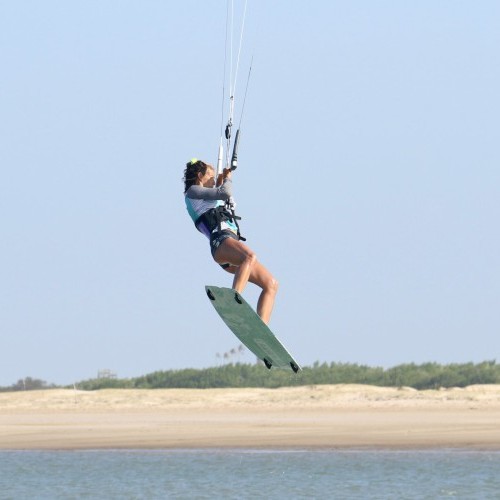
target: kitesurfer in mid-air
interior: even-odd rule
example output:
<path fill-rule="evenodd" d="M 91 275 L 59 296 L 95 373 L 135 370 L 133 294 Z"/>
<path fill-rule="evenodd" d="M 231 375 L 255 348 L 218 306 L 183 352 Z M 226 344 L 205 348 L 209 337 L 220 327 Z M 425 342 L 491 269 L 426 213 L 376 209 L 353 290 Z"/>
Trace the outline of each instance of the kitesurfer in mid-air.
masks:
<path fill-rule="evenodd" d="M 232 169 L 224 169 L 216 181 L 214 167 L 196 158 L 187 163 L 184 173 L 184 192 L 187 209 L 197 229 L 209 238 L 211 251 L 214 260 L 230 273 L 234 274 L 233 287 L 238 293 L 242 293 L 248 281 L 252 282 L 262 289 L 257 306 L 257 312 L 265 324 L 269 323 L 278 287 L 278 283 L 271 273 L 258 261 L 254 252 L 242 242 L 244 238 L 240 235 L 236 217 L 232 208 Z"/>

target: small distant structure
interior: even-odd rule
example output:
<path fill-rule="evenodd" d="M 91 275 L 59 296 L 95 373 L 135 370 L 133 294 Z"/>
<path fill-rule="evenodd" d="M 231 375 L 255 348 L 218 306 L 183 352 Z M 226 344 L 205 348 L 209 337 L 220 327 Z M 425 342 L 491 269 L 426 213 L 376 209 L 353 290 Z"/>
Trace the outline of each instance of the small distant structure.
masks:
<path fill-rule="evenodd" d="M 117 374 L 109 369 L 102 369 L 98 370 L 97 378 L 100 379 L 115 379 L 117 378 Z"/>

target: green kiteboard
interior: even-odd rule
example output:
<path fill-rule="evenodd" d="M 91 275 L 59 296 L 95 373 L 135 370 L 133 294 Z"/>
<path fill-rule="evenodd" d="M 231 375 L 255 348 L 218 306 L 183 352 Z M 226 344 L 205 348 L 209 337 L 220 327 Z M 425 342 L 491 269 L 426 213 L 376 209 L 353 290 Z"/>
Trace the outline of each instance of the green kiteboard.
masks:
<path fill-rule="evenodd" d="M 290 368 L 296 373 L 301 369 L 299 365 L 259 316 L 234 289 L 214 286 L 205 286 L 206 292 L 212 304 L 225 323 L 242 343 L 261 360 L 262 360 L 268 369 L 272 367 L 283 368 Z"/>

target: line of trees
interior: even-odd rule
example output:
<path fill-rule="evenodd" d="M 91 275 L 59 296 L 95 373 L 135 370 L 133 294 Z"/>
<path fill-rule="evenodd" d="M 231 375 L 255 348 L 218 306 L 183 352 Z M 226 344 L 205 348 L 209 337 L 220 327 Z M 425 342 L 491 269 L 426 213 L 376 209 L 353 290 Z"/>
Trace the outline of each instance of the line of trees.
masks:
<path fill-rule="evenodd" d="M 15 383 L 10 386 L 6 387 L 0 387 L 0 392 L 3 392 L 12 391 L 10 392 L 27 390 L 29 391 L 34 390 L 39 390 L 53 388 L 57 387 L 53 384 L 49 384 L 43 380 L 37 379 L 30 377 L 26 377 L 19 380 Z"/>
<path fill-rule="evenodd" d="M 500 366 L 493 360 L 479 363 L 454 364 L 442 365 L 436 363 L 414 364 L 403 364 L 387 369 L 349 363 L 315 363 L 296 374 L 289 370 L 268 369 L 261 365 L 242 364 L 238 363 L 203 369 L 190 369 L 159 371 L 146 375 L 130 379 L 108 378 L 98 378 L 81 381 L 75 385 L 79 390 L 95 390 L 107 388 L 126 388 L 145 389 L 168 388 L 220 388 L 257 387 L 274 388 L 290 386 L 332 384 L 362 384 L 392 387 L 412 387 L 419 390 L 466 386 L 478 384 L 500 384 Z M 58 387 L 28 376 L 9 387 L 0 387 L 0 391 L 11 391 L 44 389 Z"/>
<path fill-rule="evenodd" d="M 442 365 L 436 363 L 414 364 L 404 364 L 387 369 L 347 363 L 316 363 L 295 374 L 291 371 L 268 369 L 261 365 L 239 364 L 230 364 L 214 368 L 159 371 L 140 377 L 128 379 L 95 379 L 79 382 L 76 387 L 85 390 L 94 390 L 104 388 L 133 388 L 144 389 L 167 388 L 196 388 L 259 387 L 274 388 L 291 386 L 327 384 L 362 384 L 393 387 L 406 386 L 421 390 L 454 387 L 462 387 L 478 384 L 500 384 L 500 367 L 494 360 L 475 364 L 471 363 Z"/>

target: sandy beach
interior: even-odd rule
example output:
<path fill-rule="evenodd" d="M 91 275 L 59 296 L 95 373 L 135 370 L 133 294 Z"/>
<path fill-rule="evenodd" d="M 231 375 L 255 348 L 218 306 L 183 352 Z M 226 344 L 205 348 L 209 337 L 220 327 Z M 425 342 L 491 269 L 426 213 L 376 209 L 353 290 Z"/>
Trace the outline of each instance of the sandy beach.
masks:
<path fill-rule="evenodd" d="M 360 385 L 319 385 L 291 388 L 269 389 L 226 389 L 104 390 L 91 392 L 61 389 L 10 393 L 0 393 L 0 449 L 74 449 L 237 448 L 367 448 L 408 449 L 431 448 L 500 449 L 500 385 L 471 386 L 466 388 L 418 391 L 410 388 L 384 388 Z"/>

